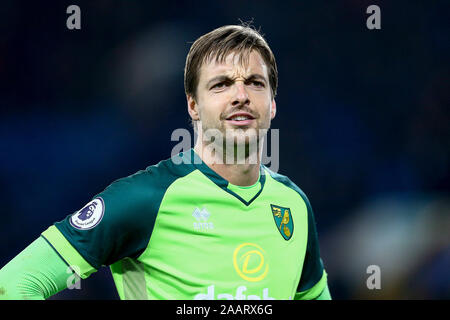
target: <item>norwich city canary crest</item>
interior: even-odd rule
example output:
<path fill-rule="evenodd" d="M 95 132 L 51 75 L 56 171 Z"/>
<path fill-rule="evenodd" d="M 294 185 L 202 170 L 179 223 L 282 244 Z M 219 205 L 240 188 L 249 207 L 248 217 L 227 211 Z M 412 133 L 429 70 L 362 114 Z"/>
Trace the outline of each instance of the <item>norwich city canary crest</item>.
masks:
<path fill-rule="evenodd" d="M 290 208 L 286 208 L 271 204 L 271 207 L 276 226 L 281 234 L 285 240 L 289 240 L 292 236 L 294 227 L 291 213 Z"/>

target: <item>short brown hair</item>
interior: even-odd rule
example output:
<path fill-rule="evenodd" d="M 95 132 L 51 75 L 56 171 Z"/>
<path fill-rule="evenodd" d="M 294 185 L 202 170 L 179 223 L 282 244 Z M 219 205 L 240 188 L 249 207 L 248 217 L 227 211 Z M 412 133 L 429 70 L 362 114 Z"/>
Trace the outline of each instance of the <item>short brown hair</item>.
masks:
<path fill-rule="evenodd" d="M 258 51 L 264 60 L 268 67 L 269 82 L 271 87 L 273 97 L 275 98 L 278 84 L 278 73 L 275 58 L 271 50 L 266 41 L 259 32 L 249 25 L 227 25 L 216 29 L 198 38 L 192 45 L 186 59 L 184 74 L 185 93 L 196 99 L 196 92 L 199 79 L 199 71 L 203 63 L 210 61 L 215 58 L 219 62 L 223 62 L 229 53 L 235 52 L 240 53 L 240 63 L 245 62 L 252 50 Z"/>

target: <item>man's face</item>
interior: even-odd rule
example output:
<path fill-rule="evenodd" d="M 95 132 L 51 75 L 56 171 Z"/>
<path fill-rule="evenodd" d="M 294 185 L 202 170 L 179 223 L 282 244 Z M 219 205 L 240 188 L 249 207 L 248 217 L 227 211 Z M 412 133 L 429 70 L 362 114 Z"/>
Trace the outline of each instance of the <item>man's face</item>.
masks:
<path fill-rule="evenodd" d="M 208 63 L 204 63 L 200 69 L 197 90 L 197 101 L 188 96 L 189 113 L 194 120 L 199 120 L 200 129 L 204 133 L 209 129 L 218 129 L 225 138 L 237 139 L 237 144 L 248 142 L 248 137 L 259 133 L 259 129 L 269 129 L 271 120 L 275 117 L 276 105 L 272 95 L 268 74 L 268 68 L 260 54 L 256 51 L 252 51 L 249 56 L 247 66 L 239 62 L 239 55 L 231 52 L 222 64 L 214 59 Z M 232 129 L 243 129 L 238 131 Z"/>

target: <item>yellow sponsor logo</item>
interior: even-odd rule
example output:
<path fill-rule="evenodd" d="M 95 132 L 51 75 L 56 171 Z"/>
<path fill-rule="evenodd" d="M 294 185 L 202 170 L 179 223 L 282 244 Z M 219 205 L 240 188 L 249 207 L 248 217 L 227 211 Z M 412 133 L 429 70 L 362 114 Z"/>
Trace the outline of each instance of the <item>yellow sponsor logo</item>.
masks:
<path fill-rule="evenodd" d="M 255 244 L 251 243 L 243 243 L 237 247 L 234 251 L 233 256 L 233 264 L 235 269 L 239 276 L 248 281 L 256 282 L 261 280 L 265 278 L 268 272 L 269 268 L 268 263 L 265 262 L 264 255 L 264 250 L 259 246 Z"/>

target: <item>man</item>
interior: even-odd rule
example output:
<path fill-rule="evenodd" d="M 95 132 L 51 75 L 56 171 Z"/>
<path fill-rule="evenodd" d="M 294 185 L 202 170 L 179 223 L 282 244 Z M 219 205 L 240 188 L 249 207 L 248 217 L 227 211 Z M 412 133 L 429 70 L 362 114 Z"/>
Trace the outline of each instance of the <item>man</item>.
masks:
<path fill-rule="evenodd" d="M 194 148 L 114 182 L 78 211 L 52 226 L 0 271 L 0 298 L 13 299 L 44 299 L 66 288 L 68 266 L 84 279 L 103 266 L 110 266 L 120 299 L 330 299 L 326 275 L 320 256 L 313 213 L 309 201 L 302 191 L 286 177 L 272 172 L 261 164 L 262 139 L 276 113 L 277 68 L 272 51 L 259 33 L 247 26 L 224 26 L 202 36 L 194 42 L 187 57 L 185 72 L 185 85 L 188 110 L 199 136 Z"/>

